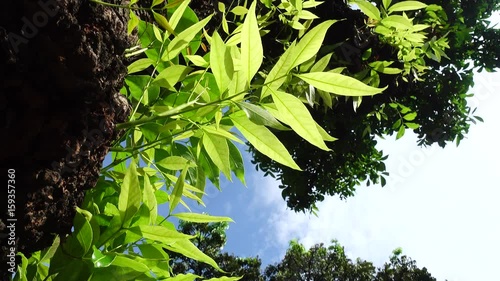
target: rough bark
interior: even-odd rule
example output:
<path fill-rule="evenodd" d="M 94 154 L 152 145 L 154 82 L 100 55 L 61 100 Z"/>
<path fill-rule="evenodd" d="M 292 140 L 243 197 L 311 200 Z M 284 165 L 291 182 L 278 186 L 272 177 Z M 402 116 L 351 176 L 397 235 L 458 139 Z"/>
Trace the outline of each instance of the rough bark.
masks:
<path fill-rule="evenodd" d="M 3 133 L 0 139 L 3 184 L 2 193 L 6 194 L 8 169 L 15 169 L 15 217 L 10 216 L 5 195 L 1 201 L 0 235 L 0 270 L 5 280 L 10 275 L 6 269 L 10 247 L 8 243 L 10 218 L 15 218 L 15 247 L 26 255 L 49 246 L 57 233 L 62 237 L 70 233 L 76 206 L 82 202 L 85 190 L 94 187 L 99 176 L 100 167 L 112 141 L 116 139 L 115 124 L 126 120 L 128 113 L 117 96 L 127 69 L 123 62 L 123 52 L 131 43 L 131 38 L 126 34 L 127 12 L 121 9 L 111 8 L 81 0 L 9 0 L 3 2 L 0 11 L 0 54 L 0 127 Z"/>

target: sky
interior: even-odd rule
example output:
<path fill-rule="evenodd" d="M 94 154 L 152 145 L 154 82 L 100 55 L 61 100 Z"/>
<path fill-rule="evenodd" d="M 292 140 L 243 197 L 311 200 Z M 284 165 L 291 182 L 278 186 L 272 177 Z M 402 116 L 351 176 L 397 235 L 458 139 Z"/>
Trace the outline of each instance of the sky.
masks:
<path fill-rule="evenodd" d="M 379 267 L 386 262 L 394 249 L 399 247 L 421 267 L 425 266 L 439 280 L 461 281 L 470 280 L 490 280 L 497 275 L 500 247 L 500 205 L 498 201 L 500 194 L 498 174 L 500 170 L 500 152 L 498 148 L 500 116 L 498 112 L 500 81 L 500 74 L 483 73 L 475 75 L 475 87 L 470 91 L 476 95 L 468 103 L 477 109 L 475 115 L 481 116 L 485 121 L 471 126 L 469 133 L 459 146 L 451 144 L 444 149 L 438 147 L 420 148 L 416 145 L 416 137 L 410 132 L 396 142 L 393 136 L 379 142 L 379 147 L 389 156 L 386 165 L 390 175 L 386 186 L 359 186 L 355 196 L 343 201 L 336 197 L 328 197 L 318 205 L 319 211 L 318 217 L 289 210 L 282 198 L 276 181 L 257 172 L 246 154 L 247 187 L 243 187 L 235 178 L 233 183 L 223 180 L 221 193 L 213 187 L 208 188 L 205 200 L 208 209 L 192 210 L 233 217 L 236 222 L 230 226 L 225 250 L 240 256 L 259 256 L 265 264 L 276 262 L 282 258 L 291 239 L 297 239 L 308 247 L 318 243 L 327 243 L 336 238 L 344 247 L 349 257 L 354 259 L 358 257 L 373 262 Z"/>

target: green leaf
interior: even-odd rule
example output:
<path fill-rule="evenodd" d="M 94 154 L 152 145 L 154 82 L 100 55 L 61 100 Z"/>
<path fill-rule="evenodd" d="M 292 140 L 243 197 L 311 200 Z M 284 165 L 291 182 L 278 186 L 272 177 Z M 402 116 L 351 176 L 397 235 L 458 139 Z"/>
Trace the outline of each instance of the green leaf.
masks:
<path fill-rule="evenodd" d="M 154 194 L 156 199 L 158 205 L 159 204 L 160 205 L 165 203 L 169 201 L 170 199 L 170 197 L 167 192 L 161 189 L 157 190 L 156 190 Z"/>
<path fill-rule="evenodd" d="M 139 19 L 132 9 L 130 9 L 129 14 L 130 19 L 129 20 L 127 26 L 127 33 L 130 35 L 132 32 L 138 25 L 140 21 Z"/>
<path fill-rule="evenodd" d="M 42 263 L 51 259 L 54 255 L 57 249 L 60 245 L 60 240 L 59 236 L 56 236 L 52 244 L 49 248 L 42 251 L 40 261 L 39 259 L 39 263 Z"/>
<path fill-rule="evenodd" d="M 389 7 L 388 11 L 389 13 L 405 11 L 416 10 L 422 9 L 426 7 L 427 7 L 427 5 L 421 2 L 417 1 L 401 1 L 403 2 L 399 2 Z"/>
<path fill-rule="evenodd" d="M 156 163 L 157 164 L 166 169 L 173 170 L 182 170 L 186 165 L 186 164 L 190 167 L 194 167 L 197 165 L 189 160 L 179 156 L 171 156 L 161 160 Z"/>
<path fill-rule="evenodd" d="M 202 57 L 198 55 L 186 55 L 186 56 L 195 66 L 202 67 L 204 68 L 209 66 L 209 63 Z"/>
<path fill-rule="evenodd" d="M 78 257 L 84 257 L 91 248 L 93 239 L 93 235 L 92 228 L 90 223 L 82 213 L 77 211 L 75 215 L 74 222 L 74 231 L 64 244 L 64 249 L 68 252 L 72 253 L 73 256 Z"/>
<path fill-rule="evenodd" d="M 243 160 L 242 156 L 239 150 L 231 141 L 227 140 L 228 145 L 230 154 L 230 163 L 231 169 L 238 179 L 245 185 L 246 185 L 245 178 L 245 172 Z"/>
<path fill-rule="evenodd" d="M 404 125 L 409 128 L 412 129 L 417 129 L 421 126 L 420 125 L 416 123 L 406 122 L 405 121 Z"/>
<path fill-rule="evenodd" d="M 111 264 L 114 260 L 116 256 L 115 254 L 111 254 L 107 255 L 103 254 L 99 249 L 94 246 L 93 247 L 93 251 L 92 256 L 91 258 L 95 268 L 107 267 L 111 265 Z"/>
<path fill-rule="evenodd" d="M 325 70 L 329 63 L 333 54 L 334 53 L 330 53 L 326 55 L 325 55 L 314 64 L 311 69 L 310 72 L 321 72 Z"/>
<path fill-rule="evenodd" d="M 380 20 L 381 19 L 380 14 L 380 12 L 377 7 L 376 7 L 370 2 L 366 0 L 355 0 L 351 2 L 355 4 L 356 4 L 364 14 L 368 16 L 368 17 L 376 20 Z"/>
<path fill-rule="evenodd" d="M 198 22 L 186 29 L 180 33 L 168 44 L 167 49 L 163 54 L 161 58 L 164 61 L 169 61 L 177 57 L 180 52 L 187 47 L 194 38 L 209 21 L 212 17 L 212 14 L 206 18 Z"/>
<path fill-rule="evenodd" d="M 152 3 L 151 8 L 152 8 L 164 2 L 166 0 L 153 0 Z"/>
<path fill-rule="evenodd" d="M 241 36 L 241 58 L 242 70 L 245 74 L 246 82 L 248 86 L 251 83 L 252 79 L 259 69 L 262 63 L 263 59 L 263 48 L 261 40 L 261 37 L 259 33 L 259 29 L 255 12 L 256 5 L 256 1 L 253 1 L 248 12 L 242 27 Z"/>
<path fill-rule="evenodd" d="M 327 151 L 330 150 L 323 141 L 323 138 L 317 129 L 316 124 L 310 113 L 304 104 L 296 97 L 287 93 L 279 91 L 272 91 L 273 100 L 284 122 L 288 124 L 295 132 L 307 141 L 317 147 Z"/>
<path fill-rule="evenodd" d="M 416 118 L 417 114 L 416 112 L 412 112 L 410 113 L 409 113 L 403 116 L 404 119 L 408 121 L 412 121 Z"/>
<path fill-rule="evenodd" d="M 138 210 L 141 203 L 142 195 L 141 189 L 139 185 L 138 175 L 136 169 L 136 164 L 132 161 L 127 171 L 126 171 L 124 179 L 120 189 L 120 194 L 118 200 L 118 209 L 120 212 L 120 216 L 122 223 L 122 225 L 126 227 L 134 215 Z"/>
<path fill-rule="evenodd" d="M 404 126 L 400 126 L 397 134 L 396 139 L 400 139 L 404 134 L 405 132 L 405 128 Z"/>
<path fill-rule="evenodd" d="M 241 16 L 247 14 L 248 10 L 246 7 L 240 6 L 235 6 L 237 7 L 233 8 L 230 12 L 238 16 Z"/>
<path fill-rule="evenodd" d="M 281 130 L 288 130 L 288 128 L 282 125 L 273 115 L 263 108 L 257 105 L 245 102 L 240 102 L 236 104 L 245 112 L 245 113 L 249 119 L 253 122 L 258 125 L 263 125 Z"/>
<path fill-rule="evenodd" d="M 210 63 L 212 70 L 214 76 L 218 86 L 220 93 L 223 93 L 228 87 L 232 79 L 234 71 L 233 64 L 233 60 L 229 49 L 225 45 L 218 33 L 215 31 L 212 37 L 211 46 L 210 59 Z"/>
<path fill-rule="evenodd" d="M 171 34 L 175 34 L 174 29 L 170 24 L 166 18 L 162 15 L 153 11 L 153 15 L 156 22 L 169 33 Z"/>
<path fill-rule="evenodd" d="M 399 15 L 391 15 L 381 20 L 382 24 L 388 27 L 393 27 L 398 30 L 405 30 L 414 28 L 412 23 L 409 19 Z"/>
<path fill-rule="evenodd" d="M 143 196 L 144 204 L 148 207 L 149 211 L 150 222 L 154 224 L 156 221 L 157 216 L 158 212 L 158 205 L 155 194 L 155 190 L 153 186 L 151 185 L 150 180 L 148 176 L 144 176 L 144 181 Z"/>
<path fill-rule="evenodd" d="M 316 127 L 321 135 L 324 141 L 334 141 L 338 140 L 337 138 L 333 137 L 327 132 L 321 126 L 316 123 Z"/>
<path fill-rule="evenodd" d="M 205 263 L 209 265 L 222 272 L 224 272 L 217 264 L 214 260 L 205 254 L 196 247 L 193 243 L 188 240 L 179 240 L 173 244 L 164 246 L 166 249 L 183 255 L 194 260 Z"/>
<path fill-rule="evenodd" d="M 177 241 L 189 239 L 194 238 L 194 236 L 184 234 L 176 230 L 172 230 L 166 227 L 158 225 L 140 225 L 131 228 L 127 231 L 129 231 L 147 239 L 148 239 L 160 242 L 166 245 L 176 243 Z"/>
<path fill-rule="evenodd" d="M 390 5 L 392 1 L 393 0 L 382 0 L 383 5 L 386 10 L 387 10 L 387 9 Z"/>
<path fill-rule="evenodd" d="M 339 95 L 350 96 L 368 96 L 380 93 L 388 87 L 382 88 L 377 88 L 369 86 L 358 80 L 354 78 L 346 76 L 341 74 L 328 72 L 313 72 L 311 73 L 301 74 L 295 75 L 298 77 L 313 86 L 320 90 L 321 90 Z"/>
<path fill-rule="evenodd" d="M 173 13 L 171 17 L 170 18 L 170 24 L 173 30 L 174 29 L 175 30 L 184 13 L 190 2 L 190 0 L 184 0 L 177 8 Z"/>
<path fill-rule="evenodd" d="M 174 188 L 171 194 L 170 195 L 170 207 L 169 212 L 172 213 L 172 212 L 175 208 L 181 199 L 185 182 L 185 177 L 187 173 L 188 169 L 188 165 L 187 163 L 182 171 L 180 176 L 175 184 Z"/>
<path fill-rule="evenodd" d="M 190 213 L 178 213 L 172 215 L 184 221 L 199 223 L 222 222 L 234 222 L 231 218 L 227 217 L 216 216 L 212 216 L 204 214 Z"/>
<path fill-rule="evenodd" d="M 323 22 L 319 24 L 304 35 L 298 43 L 294 49 L 293 55 L 289 58 L 293 60 L 290 66 L 286 72 L 290 71 L 293 68 L 305 62 L 318 53 L 319 50 L 322 45 L 325 36 L 327 31 L 332 24 L 336 22 L 336 20 L 329 20 Z"/>
<path fill-rule="evenodd" d="M 157 85 L 168 89 L 172 91 L 175 91 L 174 85 L 179 82 L 183 80 L 186 76 L 188 74 L 192 71 L 191 67 L 180 65 L 173 65 L 166 68 L 159 73 L 153 81 L 153 83 Z"/>
<path fill-rule="evenodd" d="M 205 131 L 202 140 L 203 146 L 211 159 L 218 168 L 223 172 L 226 177 L 231 180 L 230 164 L 229 155 L 229 149 L 225 138 Z"/>
<path fill-rule="evenodd" d="M 235 126 L 252 145 L 259 151 L 273 160 L 296 170 L 301 170 L 290 155 L 288 151 L 275 135 L 264 126 L 255 124 L 247 118 L 243 111 L 238 111 L 238 112 L 231 114 L 230 117 Z"/>
<path fill-rule="evenodd" d="M 288 73 L 292 67 L 294 52 L 295 54 L 295 40 L 288 48 L 283 55 L 280 56 L 280 57 L 267 76 L 265 80 L 264 86 L 261 93 L 261 100 L 271 94 L 271 90 L 277 90 L 283 83 L 286 79 Z"/>
<path fill-rule="evenodd" d="M 62 271 L 61 271 L 51 280 L 58 281 L 75 281 L 88 280 L 92 273 L 89 264 L 82 260 L 78 259 L 73 259 L 75 260 L 68 261 Z"/>

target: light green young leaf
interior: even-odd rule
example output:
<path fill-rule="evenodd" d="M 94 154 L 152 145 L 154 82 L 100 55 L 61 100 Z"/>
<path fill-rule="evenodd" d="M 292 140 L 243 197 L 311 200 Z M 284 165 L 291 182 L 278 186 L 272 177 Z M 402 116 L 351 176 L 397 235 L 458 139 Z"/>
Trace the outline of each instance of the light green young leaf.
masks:
<path fill-rule="evenodd" d="M 144 176 L 144 180 L 143 197 L 144 203 L 148 208 L 150 210 L 149 219 L 150 217 L 150 222 L 154 224 L 156 220 L 158 213 L 158 204 L 156 200 L 155 191 L 154 187 L 151 185 L 150 180 L 148 176 Z"/>
<path fill-rule="evenodd" d="M 132 9 L 130 9 L 129 16 L 130 18 L 127 25 L 127 34 L 129 34 L 129 36 L 132 32 L 138 25 L 140 21 L 139 19 Z"/>
<path fill-rule="evenodd" d="M 169 212 L 172 213 L 172 212 L 175 208 L 181 199 L 185 182 L 185 178 L 189 166 L 187 163 L 182 171 L 180 176 L 174 186 L 174 188 L 171 194 L 170 195 L 170 207 Z"/>
<path fill-rule="evenodd" d="M 295 40 L 288 48 L 282 56 L 280 57 L 267 76 L 265 80 L 264 86 L 261 93 L 261 100 L 271 94 L 271 90 L 276 90 L 283 84 L 290 69 L 293 69 L 292 65 L 294 57 L 295 51 Z"/>
<path fill-rule="evenodd" d="M 263 59 L 263 48 L 261 40 L 261 37 L 259 33 L 259 29 L 255 12 L 256 5 L 256 1 L 253 1 L 247 14 L 245 19 L 241 33 L 241 59 L 242 67 L 241 71 L 244 72 L 247 85 L 251 83 L 252 79 L 259 69 L 262 63 Z"/>
<path fill-rule="evenodd" d="M 393 0 L 383 0 L 382 3 L 383 1 L 383 5 L 386 10 L 387 10 L 387 9 L 390 5 L 392 1 Z"/>
<path fill-rule="evenodd" d="M 221 170 L 228 179 L 231 180 L 230 164 L 229 155 L 229 149 L 225 138 L 205 131 L 202 139 L 203 145 L 205 149 L 209 156 L 217 167 Z"/>
<path fill-rule="evenodd" d="M 319 125 L 316 122 L 316 127 L 323 138 L 324 141 L 334 141 L 338 140 L 337 138 L 333 137 L 327 132 Z"/>
<path fill-rule="evenodd" d="M 288 151 L 275 135 L 264 126 L 256 124 L 249 120 L 243 111 L 238 111 L 238 112 L 231 114 L 230 117 L 235 126 L 252 145 L 259 151 L 273 160 L 296 170 L 301 170 L 290 155 Z"/>
<path fill-rule="evenodd" d="M 152 3 L 151 8 L 152 8 L 164 2 L 166 0 L 153 0 Z"/>
<path fill-rule="evenodd" d="M 326 55 L 325 55 L 314 64 L 311 69 L 310 72 L 321 72 L 325 70 L 329 63 L 333 54 L 334 53 L 330 53 Z"/>
<path fill-rule="evenodd" d="M 187 66 L 179 65 L 173 65 L 166 68 L 159 73 L 153 81 L 153 83 L 161 87 L 163 87 L 173 91 L 175 91 L 174 85 L 185 78 L 192 70 L 192 68 Z"/>
<path fill-rule="evenodd" d="M 139 184 L 138 175 L 136 169 L 136 164 L 132 161 L 128 169 L 125 174 L 124 180 L 120 189 L 120 193 L 118 201 L 118 210 L 120 211 L 120 215 L 122 223 L 122 226 L 126 227 L 139 208 L 141 203 L 142 196 L 142 192 Z"/>
<path fill-rule="evenodd" d="M 147 239 L 148 239 L 160 242 L 166 245 L 174 243 L 180 240 L 184 240 L 194 238 L 194 236 L 189 235 L 179 232 L 176 230 L 172 230 L 166 227 L 158 225 L 138 225 L 127 230 L 131 232 Z"/>
<path fill-rule="evenodd" d="M 355 4 L 361 9 L 362 12 L 370 18 L 377 20 L 379 20 L 381 19 L 380 14 L 380 12 L 377 7 L 375 7 L 372 3 L 367 0 L 355 0 L 351 2 Z"/>
<path fill-rule="evenodd" d="M 304 104 L 296 97 L 287 93 L 279 91 L 272 91 L 273 100 L 284 122 L 288 124 L 295 132 L 307 141 L 317 147 L 327 151 L 330 150 L 323 141 L 323 138 L 317 129 L 316 124 L 310 113 Z"/>
<path fill-rule="evenodd" d="M 421 2 L 417 1 L 401 1 L 403 2 L 399 2 L 389 7 L 388 11 L 389 13 L 405 11 L 416 10 L 422 9 L 426 7 L 427 7 L 427 5 Z"/>
<path fill-rule="evenodd" d="M 306 9 L 316 7 L 321 4 L 325 2 L 324 1 L 320 1 L 310 0 L 308 1 L 306 1 L 302 3 L 303 6 L 302 7 Z"/>
<path fill-rule="evenodd" d="M 182 170 L 187 164 L 188 166 L 189 167 L 194 167 L 197 165 L 193 162 L 190 162 L 190 161 L 182 157 L 178 156 L 171 156 L 163 159 L 155 163 L 158 165 L 167 169 L 172 170 Z"/>
<path fill-rule="evenodd" d="M 205 126 L 201 128 L 206 132 L 211 134 L 220 136 L 237 142 L 241 144 L 243 144 L 243 142 L 236 136 L 232 133 L 226 130 L 222 127 L 218 128 L 212 125 L 208 126 Z"/>
<path fill-rule="evenodd" d="M 324 40 L 326 33 L 330 26 L 338 20 L 329 20 L 323 22 L 319 24 L 304 35 L 298 43 L 294 49 L 293 55 L 289 58 L 293 60 L 286 73 L 295 67 L 305 62 L 312 57 L 317 54 Z"/>
<path fill-rule="evenodd" d="M 245 172 L 243 160 L 242 156 L 239 150 L 231 141 L 227 140 L 228 145 L 230 154 L 230 165 L 231 169 L 238 179 L 245 185 L 246 185 L 245 178 Z"/>
<path fill-rule="evenodd" d="M 205 254 L 201 251 L 190 241 L 186 239 L 177 241 L 173 244 L 169 245 L 165 245 L 166 249 L 183 255 L 194 260 L 205 263 L 209 265 L 222 272 L 224 272 L 217 264 L 214 260 Z"/>
<path fill-rule="evenodd" d="M 168 44 L 167 49 L 163 54 L 161 58 L 164 61 L 169 61 L 177 57 L 180 52 L 187 47 L 194 38 L 208 22 L 209 22 L 213 15 L 211 15 L 206 18 L 194 24 L 180 33 Z"/>
<path fill-rule="evenodd" d="M 396 139 L 400 139 L 405 133 L 405 128 L 404 126 L 400 126 L 397 134 Z"/>
<path fill-rule="evenodd" d="M 412 23 L 409 19 L 399 15 L 391 15 L 381 20 L 382 24 L 388 27 L 392 27 L 398 30 L 405 30 L 414 28 Z"/>
<path fill-rule="evenodd" d="M 383 92 L 387 87 L 383 88 L 377 88 L 369 86 L 354 78 L 346 76 L 341 74 L 328 72 L 315 72 L 311 73 L 301 74 L 295 75 L 316 88 L 321 90 L 339 95 L 350 96 L 368 96 Z"/>
<path fill-rule="evenodd" d="M 190 2 L 190 0 L 184 0 L 176 9 L 170 18 L 170 24 L 173 30 L 174 28 L 174 31 L 183 15 Z"/>
<path fill-rule="evenodd" d="M 242 6 L 237 6 L 230 11 L 230 12 L 238 16 L 241 16 L 247 14 L 248 10 L 246 7 Z"/>
<path fill-rule="evenodd" d="M 205 68 L 205 67 L 209 66 L 209 63 L 202 57 L 198 55 L 187 55 L 186 57 L 196 66 Z"/>
<path fill-rule="evenodd" d="M 212 70 L 214 76 L 218 87 L 221 94 L 227 89 L 233 77 L 234 69 L 233 65 L 233 61 L 230 50 L 225 46 L 223 41 L 216 30 L 212 36 L 210 58 L 210 63 Z"/>
<path fill-rule="evenodd" d="M 190 213 L 178 213 L 172 215 L 184 221 L 198 223 L 223 222 L 234 222 L 231 218 L 227 217 L 217 216 L 211 216 L 206 214 Z"/>
<path fill-rule="evenodd" d="M 153 64 L 155 62 L 149 58 L 143 58 L 138 60 L 137 60 L 132 63 L 127 67 L 128 73 L 129 74 L 130 74 L 141 71 L 147 68 Z"/>

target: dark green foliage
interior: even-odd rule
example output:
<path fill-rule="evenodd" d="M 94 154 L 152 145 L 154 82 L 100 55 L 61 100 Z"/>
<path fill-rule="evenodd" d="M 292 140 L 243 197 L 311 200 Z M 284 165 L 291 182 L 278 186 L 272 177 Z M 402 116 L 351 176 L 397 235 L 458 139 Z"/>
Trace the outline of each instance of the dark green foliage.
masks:
<path fill-rule="evenodd" d="M 333 281 L 340 280 L 345 281 L 349 280 L 364 281 L 435 281 L 436 279 L 432 277 L 425 267 L 421 269 L 416 266 L 416 262 L 410 258 L 402 254 L 400 249 L 395 250 L 392 255 L 389 262 L 385 263 L 383 267 L 377 268 L 370 262 L 359 259 L 353 261 L 346 257 L 343 247 L 334 240 L 331 246 L 326 247 L 322 244 L 318 244 L 307 250 L 299 243 L 292 241 L 288 250 L 282 261 L 276 264 L 267 267 L 264 274 L 267 281 Z"/>
<path fill-rule="evenodd" d="M 258 257 L 240 258 L 228 253 L 221 252 L 226 242 L 226 237 L 225 232 L 229 226 L 225 222 L 205 224 L 185 222 L 181 221 L 178 228 L 180 232 L 197 236 L 192 241 L 198 248 L 206 254 L 214 259 L 221 268 L 228 273 L 223 273 L 204 263 L 198 262 L 175 253 L 168 253 L 173 260 L 172 268 L 175 274 L 185 273 L 189 272 L 203 277 L 207 279 L 212 278 L 226 276 L 243 276 L 242 281 L 259 281 L 261 277 L 260 274 L 261 261 Z"/>

